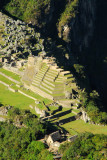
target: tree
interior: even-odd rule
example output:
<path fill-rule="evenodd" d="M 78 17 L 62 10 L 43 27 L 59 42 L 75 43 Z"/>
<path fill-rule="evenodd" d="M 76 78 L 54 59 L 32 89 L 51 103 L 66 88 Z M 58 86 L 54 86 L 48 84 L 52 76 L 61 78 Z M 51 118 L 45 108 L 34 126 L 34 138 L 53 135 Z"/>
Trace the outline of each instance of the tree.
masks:
<path fill-rule="evenodd" d="M 25 156 L 25 159 L 32 160 L 37 160 L 37 156 L 44 148 L 45 150 L 45 146 L 42 142 L 38 141 L 33 141 L 28 145 L 27 150 L 27 152 Z"/>

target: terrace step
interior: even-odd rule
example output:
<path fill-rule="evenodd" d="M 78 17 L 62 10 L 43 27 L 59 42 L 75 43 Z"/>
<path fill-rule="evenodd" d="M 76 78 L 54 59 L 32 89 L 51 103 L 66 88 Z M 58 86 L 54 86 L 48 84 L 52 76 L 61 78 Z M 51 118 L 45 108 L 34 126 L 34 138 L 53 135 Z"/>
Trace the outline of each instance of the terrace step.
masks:
<path fill-rule="evenodd" d="M 50 82 L 54 82 L 54 79 L 49 78 L 45 76 L 44 78 L 45 80 L 49 80 Z"/>
<path fill-rule="evenodd" d="M 42 81 L 42 85 L 52 90 L 54 90 L 54 87 L 52 87 L 47 84 L 43 82 Z"/>
<path fill-rule="evenodd" d="M 55 80 L 55 82 L 62 82 L 62 80 Z"/>
<path fill-rule="evenodd" d="M 57 91 L 57 90 L 64 91 L 64 85 L 63 84 L 60 86 L 55 87 L 57 86 L 55 86 L 54 90 Z"/>
<path fill-rule="evenodd" d="M 30 88 L 32 91 L 36 93 L 45 98 L 47 98 L 53 100 L 53 96 L 52 96 L 49 94 L 45 92 L 39 88 L 35 86 L 31 85 Z"/>
<path fill-rule="evenodd" d="M 63 93 L 63 90 L 55 90 L 54 89 L 53 94 L 58 94 Z"/>
<path fill-rule="evenodd" d="M 34 78 L 34 80 L 38 78 L 43 78 L 44 75 L 36 75 Z"/>
<path fill-rule="evenodd" d="M 47 75 L 51 76 L 58 75 L 57 71 L 56 73 L 50 72 L 48 70 Z"/>
<path fill-rule="evenodd" d="M 49 68 L 42 69 L 42 67 L 39 73 L 42 72 L 42 73 L 48 70 Z"/>
<path fill-rule="evenodd" d="M 37 73 L 38 75 L 41 74 L 46 74 L 44 73 L 48 71 L 48 68 L 44 70 L 42 69 Z"/>
<path fill-rule="evenodd" d="M 36 83 L 32 82 L 32 85 L 39 86 L 40 84 L 41 83 Z"/>
<path fill-rule="evenodd" d="M 47 91 L 48 93 L 52 94 L 53 92 L 48 89 L 47 88 L 42 86 L 43 85 L 40 85 L 40 89 L 41 87 L 42 89 Z"/>
<path fill-rule="evenodd" d="M 61 74 L 62 75 L 64 75 L 62 76 L 66 75 L 70 74 L 70 71 L 62 71 Z"/>
<path fill-rule="evenodd" d="M 55 84 L 54 84 L 50 82 L 45 79 L 42 81 L 44 82 L 54 87 L 55 87 Z"/>
<path fill-rule="evenodd" d="M 41 82 L 43 78 L 44 77 L 38 77 L 33 80 L 34 82 L 38 81 Z"/>
<path fill-rule="evenodd" d="M 66 79 L 74 78 L 73 77 L 72 75 L 71 75 L 63 77 Z"/>
<path fill-rule="evenodd" d="M 50 76 L 46 74 L 45 78 L 46 77 L 54 80 L 56 76 L 54 75 L 55 76 Z"/>
<path fill-rule="evenodd" d="M 10 80 L 14 82 L 15 83 L 19 84 L 20 82 L 12 78 L 1 72 L 0 71 L 0 75 L 1 75 Z"/>
<path fill-rule="evenodd" d="M 49 69 L 48 73 L 51 74 L 57 74 L 59 73 L 55 70 Z"/>
<path fill-rule="evenodd" d="M 43 79 L 41 78 L 36 78 L 32 81 L 35 82 L 39 82 Z"/>
<path fill-rule="evenodd" d="M 64 88 L 64 84 L 61 82 L 62 83 L 57 83 L 59 84 L 55 83 L 55 87 L 56 89 L 60 87 L 62 88 L 62 85 Z"/>
<path fill-rule="evenodd" d="M 53 96 L 54 100 L 58 100 L 66 98 L 65 97 L 65 95 L 61 95 L 63 96 Z"/>

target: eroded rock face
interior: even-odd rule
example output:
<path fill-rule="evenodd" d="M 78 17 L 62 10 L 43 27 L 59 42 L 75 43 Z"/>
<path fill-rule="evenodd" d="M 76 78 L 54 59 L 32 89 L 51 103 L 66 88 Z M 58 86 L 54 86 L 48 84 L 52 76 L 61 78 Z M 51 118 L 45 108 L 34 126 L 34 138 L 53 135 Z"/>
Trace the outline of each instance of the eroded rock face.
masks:
<path fill-rule="evenodd" d="M 86 123 L 90 121 L 90 119 L 85 111 L 82 110 L 82 112 L 81 119 Z"/>
<path fill-rule="evenodd" d="M 95 27 L 96 11 L 96 0 L 79 0 L 78 7 L 77 11 L 76 16 L 75 18 L 71 18 L 70 22 L 67 24 L 63 26 L 60 37 L 62 37 L 66 42 L 70 44 L 72 43 L 73 46 L 76 46 L 76 49 L 77 47 L 80 52 L 84 47 L 88 47 L 91 39 L 92 38 Z"/>

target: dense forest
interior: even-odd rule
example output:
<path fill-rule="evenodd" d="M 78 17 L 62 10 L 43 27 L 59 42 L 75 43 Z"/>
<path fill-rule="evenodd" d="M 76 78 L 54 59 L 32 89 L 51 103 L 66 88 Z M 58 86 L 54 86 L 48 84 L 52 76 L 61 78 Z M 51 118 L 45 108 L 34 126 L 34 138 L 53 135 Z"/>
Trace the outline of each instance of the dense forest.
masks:
<path fill-rule="evenodd" d="M 33 114 L 28 110 L 22 110 L 9 106 L 5 106 L 8 107 L 8 118 L 6 122 L 0 122 L 0 156 L 1 160 L 9 159 L 8 160 L 14 159 L 27 160 L 25 159 L 32 160 L 40 160 L 38 159 L 45 160 L 53 160 L 53 154 L 47 150 L 48 146 L 44 143 L 43 143 L 39 140 L 44 137 L 44 135 L 48 133 L 53 130 L 56 129 L 54 125 L 53 127 L 52 124 L 42 123 L 40 121 L 37 117 L 37 116 Z M 87 133 L 78 134 L 78 137 L 72 142 L 66 142 L 60 145 L 59 149 L 59 153 L 64 156 L 62 156 L 62 160 L 83 159 L 87 159 L 104 160 L 107 158 L 107 137 L 106 135 L 94 134 L 86 132 Z"/>
<path fill-rule="evenodd" d="M 74 142 L 70 143 L 66 143 L 61 145 L 59 149 L 60 152 L 64 154 L 63 155 L 62 160 L 73 160 L 71 159 L 76 160 L 89 159 L 100 160 L 102 159 L 103 160 L 107 158 L 107 154 L 106 149 L 107 145 L 106 141 L 107 143 L 107 136 L 101 135 L 94 135 L 90 133 L 85 133 L 80 135 L 79 135 L 77 139 Z"/>
<path fill-rule="evenodd" d="M 47 146 L 42 143 L 43 142 L 37 141 L 47 133 L 48 125 L 46 124 L 41 123 L 37 117 L 28 110 L 19 110 L 18 108 L 10 107 L 8 111 L 8 117 L 7 122 L 0 122 L 0 159 L 3 160 L 20 159 L 27 160 L 25 159 L 40 160 L 38 159 L 45 160 L 53 160 L 53 155 L 47 150 Z"/>

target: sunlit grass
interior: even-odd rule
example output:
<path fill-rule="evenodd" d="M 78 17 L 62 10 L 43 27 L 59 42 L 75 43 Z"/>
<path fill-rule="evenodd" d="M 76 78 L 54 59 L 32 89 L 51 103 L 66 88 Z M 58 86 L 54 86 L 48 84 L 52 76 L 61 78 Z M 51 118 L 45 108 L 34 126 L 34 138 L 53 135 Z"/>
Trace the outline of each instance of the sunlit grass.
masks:
<path fill-rule="evenodd" d="M 10 77 L 18 81 L 20 81 L 20 79 L 19 75 L 16 74 L 10 71 L 6 70 L 2 68 L 0 68 L 0 72 L 1 72 Z"/>
<path fill-rule="evenodd" d="M 8 88 L 0 84 L 0 102 L 4 105 L 9 105 L 22 109 L 30 109 L 29 105 L 36 103 L 35 102 L 35 101 L 17 92 L 14 93 L 8 90 Z"/>
<path fill-rule="evenodd" d="M 72 134 L 72 130 L 74 130 L 74 131 L 79 133 L 86 132 L 90 132 L 94 134 L 103 134 L 107 135 L 107 126 L 101 126 L 92 124 L 86 123 L 82 120 L 78 120 L 74 121 L 67 123 L 61 126 L 64 128 L 71 134 Z"/>

